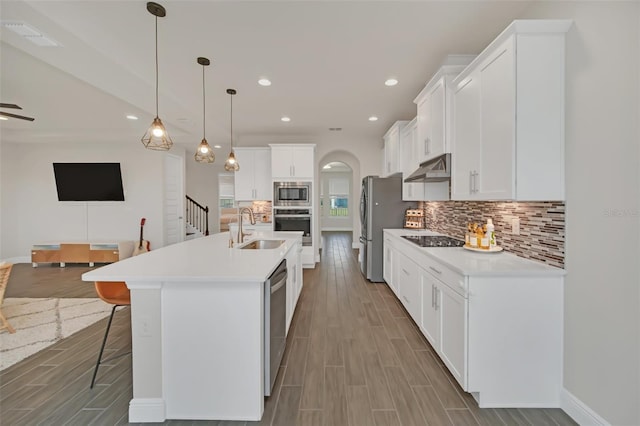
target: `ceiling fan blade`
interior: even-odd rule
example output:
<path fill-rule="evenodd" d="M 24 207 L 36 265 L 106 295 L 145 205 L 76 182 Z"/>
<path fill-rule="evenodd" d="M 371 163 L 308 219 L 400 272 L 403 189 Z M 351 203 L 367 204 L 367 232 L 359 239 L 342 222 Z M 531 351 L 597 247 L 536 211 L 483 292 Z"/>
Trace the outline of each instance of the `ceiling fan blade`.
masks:
<path fill-rule="evenodd" d="M 27 117 L 25 116 L 8 113 L 0 111 L 0 115 L 2 116 L 14 118 L 31 121 L 34 121 L 35 119 L 31 117 Z"/>
<path fill-rule="evenodd" d="M 4 108 L 19 109 L 21 110 L 22 108 L 19 106 L 15 104 L 4 103 L 0 103 L 0 108 Z"/>

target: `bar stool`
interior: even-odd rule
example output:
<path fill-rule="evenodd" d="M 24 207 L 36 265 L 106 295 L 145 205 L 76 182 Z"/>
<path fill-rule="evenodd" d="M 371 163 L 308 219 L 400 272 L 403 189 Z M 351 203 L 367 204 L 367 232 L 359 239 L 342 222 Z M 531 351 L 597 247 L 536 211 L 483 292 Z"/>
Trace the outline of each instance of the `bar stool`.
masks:
<path fill-rule="evenodd" d="M 95 381 L 99 366 L 104 362 L 129 354 L 130 352 L 124 353 L 102 361 L 102 357 L 116 308 L 119 306 L 129 306 L 131 303 L 130 292 L 125 282 L 105 282 L 95 281 L 95 288 L 98 295 L 101 299 L 107 303 L 114 305 L 112 309 L 108 324 L 106 329 L 93 375 L 90 388 L 94 387 Z"/>

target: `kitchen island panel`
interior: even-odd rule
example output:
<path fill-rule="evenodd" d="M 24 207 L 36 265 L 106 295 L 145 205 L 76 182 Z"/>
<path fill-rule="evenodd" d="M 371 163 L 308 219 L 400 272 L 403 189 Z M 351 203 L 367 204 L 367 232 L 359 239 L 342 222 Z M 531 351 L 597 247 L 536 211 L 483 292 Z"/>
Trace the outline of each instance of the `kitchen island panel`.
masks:
<path fill-rule="evenodd" d="M 167 419 L 195 419 L 260 420 L 263 409 L 264 362 L 262 349 L 263 345 L 264 312 L 263 303 L 264 292 L 262 283 L 247 283 L 243 285 L 218 283 L 215 287 L 198 282 L 185 286 L 166 285 L 163 291 L 162 306 L 164 393 L 166 397 Z"/>

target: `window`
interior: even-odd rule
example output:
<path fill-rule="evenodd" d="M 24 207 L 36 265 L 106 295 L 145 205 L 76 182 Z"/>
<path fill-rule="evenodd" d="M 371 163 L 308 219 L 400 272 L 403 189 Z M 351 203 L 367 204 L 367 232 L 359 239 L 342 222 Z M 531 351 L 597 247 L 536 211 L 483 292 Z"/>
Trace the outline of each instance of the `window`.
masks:
<path fill-rule="evenodd" d="M 349 190 L 349 179 L 343 177 L 329 178 L 329 200 L 330 204 L 329 209 L 329 217 L 345 217 L 349 216 L 348 206 Z"/>
<path fill-rule="evenodd" d="M 349 215 L 348 210 L 348 195 L 331 195 L 330 198 L 330 203 L 329 216 L 334 217 L 344 217 Z"/>

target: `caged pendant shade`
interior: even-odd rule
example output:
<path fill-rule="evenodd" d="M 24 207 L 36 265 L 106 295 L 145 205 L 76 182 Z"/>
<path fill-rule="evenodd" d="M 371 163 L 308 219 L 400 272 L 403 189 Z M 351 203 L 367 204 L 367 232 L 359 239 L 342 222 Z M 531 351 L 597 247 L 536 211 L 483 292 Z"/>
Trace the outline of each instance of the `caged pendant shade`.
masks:
<path fill-rule="evenodd" d="M 229 156 L 226 161 L 224 167 L 226 171 L 231 171 L 235 172 L 239 170 L 240 166 L 235 157 L 233 150 L 233 96 L 237 93 L 235 89 L 227 89 L 227 92 L 230 96 L 230 113 L 231 145 L 230 152 Z"/>
<path fill-rule="evenodd" d="M 158 36 L 157 25 L 158 17 L 162 17 L 166 16 L 166 11 L 164 7 L 154 2 L 147 2 L 147 9 L 151 14 L 155 16 L 155 71 L 156 83 L 155 87 L 156 93 L 156 115 L 151 125 L 141 140 L 146 149 L 166 151 L 172 147 L 173 143 L 158 114 Z"/>
<path fill-rule="evenodd" d="M 205 87 L 205 67 L 209 65 L 210 63 L 209 59 L 202 57 L 198 57 L 197 61 L 202 67 L 203 73 L 202 77 L 203 91 L 203 138 L 201 142 L 198 146 L 195 153 L 194 157 L 196 162 L 207 163 L 213 163 L 215 160 L 215 155 L 213 151 L 208 143 L 206 139 L 206 128 L 205 124 L 206 120 Z"/>

